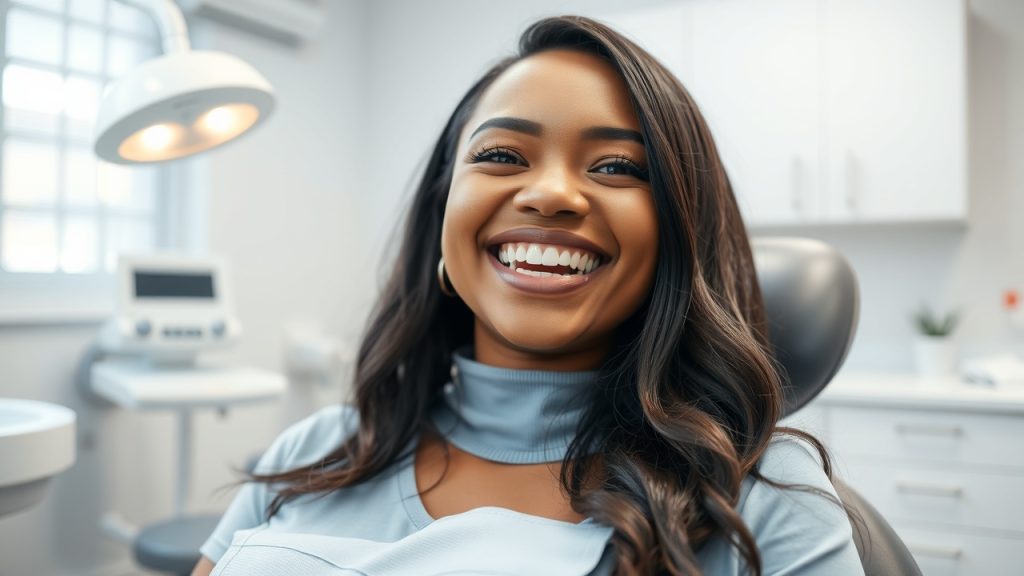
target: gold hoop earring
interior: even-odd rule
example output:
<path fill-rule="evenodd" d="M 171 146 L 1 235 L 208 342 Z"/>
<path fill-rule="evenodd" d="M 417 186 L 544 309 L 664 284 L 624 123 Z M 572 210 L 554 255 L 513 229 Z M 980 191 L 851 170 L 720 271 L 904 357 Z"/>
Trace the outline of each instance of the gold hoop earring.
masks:
<path fill-rule="evenodd" d="M 445 277 L 444 262 L 443 255 L 439 261 L 437 272 L 438 279 L 442 292 L 449 297 L 455 297 L 456 295 L 453 288 L 448 287 L 449 282 L 446 282 Z"/>

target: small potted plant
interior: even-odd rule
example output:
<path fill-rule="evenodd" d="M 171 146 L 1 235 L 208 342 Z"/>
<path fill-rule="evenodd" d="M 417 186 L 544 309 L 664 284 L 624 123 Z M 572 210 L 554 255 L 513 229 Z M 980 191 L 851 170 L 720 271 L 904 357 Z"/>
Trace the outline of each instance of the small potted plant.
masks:
<path fill-rule="evenodd" d="M 915 356 L 918 373 L 923 376 L 940 378 L 950 376 L 955 372 L 956 360 L 956 349 L 952 335 L 958 323 L 960 314 L 956 309 L 943 315 L 936 314 L 926 305 L 922 305 L 913 317 L 914 323 L 917 330 L 917 337 L 915 343 Z"/>

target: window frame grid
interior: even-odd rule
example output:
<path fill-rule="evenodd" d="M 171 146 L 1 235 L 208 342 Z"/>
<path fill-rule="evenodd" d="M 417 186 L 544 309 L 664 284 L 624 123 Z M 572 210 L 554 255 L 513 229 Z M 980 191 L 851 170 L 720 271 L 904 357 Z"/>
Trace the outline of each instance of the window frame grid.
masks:
<path fill-rule="evenodd" d="M 24 277 L 31 276 L 51 278 L 66 277 L 107 279 L 114 271 L 107 269 L 106 259 L 111 239 L 108 233 L 112 219 L 123 218 L 147 221 L 151 229 L 154 250 L 166 249 L 170 238 L 169 221 L 169 168 L 165 165 L 151 165 L 154 171 L 153 198 L 148 214 L 130 209 L 118 209 L 103 203 L 97 185 L 95 205 L 88 207 L 71 207 L 66 205 L 67 190 L 66 163 L 68 147 L 84 144 L 91 153 L 91 143 L 69 138 L 66 112 L 62 109 L 57 118 L 57 131 L 54 135 L 9 129 L 0 103 L 0 151 L 9 137 L 56 146 L 57 153 L 56 196 L 54 205 L 20 206 L 6 204 L 0 195 L 0 255 L 4 249 L 2 229 L 4 213 L 9 210 L 21 213 L 38 213 L 54 215 L 56 222 L 56 269 L 45 272 L 23 272 L 6 270 L 0 260 L 0 280 L 14 276 Z M 111 22 L 112 3 L 118 0 L 105 0 L 103 10 L 103 24 L 72 17 L 66 0 L 62 11 L 57 12 L 11 0 L 0 0 L 0 72 L 12 63 L 59 74 L 64 82 L 72 75 L 94 79 L 101 84 L 101 96 L 104 84 L 114 81 L 109 69 L 109 48 L 111 36 L 116 36 L 151 45 L 155 54 L 162 54 L 162 45 L 158 30 L 154 34 L 132 33 L 113 28 Z M 60 63 L 56 65 L 8 55 L 6 45 L 8 14 L 11 7 L 58 21 L 62 27 L 63 46 Z M 90 215 L 96 227 L 95 270 L 88 272 L 65 272 L 62 264 L 65 223 L 69 215 Z M 82 71 L 69 67 L 69 57 L 71 49 L 69 38 L 72 24 L 86 26 L 102 33 L 101 62 L 101 73 Z M 0 176 L 4 171 L 3 157 L 0 153 Z M 102 161 L 97 158 L 97 172 Z M 0 75 L 0 92 L 4 86 Z"/>

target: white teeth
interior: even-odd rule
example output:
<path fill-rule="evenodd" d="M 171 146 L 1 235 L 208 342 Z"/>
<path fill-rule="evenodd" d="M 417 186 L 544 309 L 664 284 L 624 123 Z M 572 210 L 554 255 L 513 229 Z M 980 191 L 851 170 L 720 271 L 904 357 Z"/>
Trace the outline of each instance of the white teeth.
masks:
<path fill-rule="evenodd" d="M 527 253 L 527 249 L 525 244 L 519 244 L 516 249 L 516 253 L 515 258 L 516 261 L 522 262 L 526 261 Z"/>
<path fill-rule="evenodd" d="M 545 266 L 557 266 L 559 258 L 559 254 L 557 250 L 552 247 L 547 247 L 543 252 L 541 264 Z"/>
<path fill-rule="evenodd" d="M 520 268 L 516 268 L 516 272 L 526 275 L 537 277 L 562 276 L 570 276 L 570 274 L 558 274 L 549 272 L 541 271 L 537 271 Z"/>
<path fill-rule="evenodd" d="M 526 258 L 526 262 L 530 264 L 542 264 L 543 254 L 539 246 L 535 244 L 530 244 L 527 250 Z"/>
<path fill-rule="evenodd" d="M 557 246 L 528 243 L 506 243 L 499 246 L 497 250 L 497 257 L 500 262 L 519 272 L 534 276 L 587 274 L 600 265 L 600 259 L 597 255 L 584 251 L 576 251 Z M 514 265 L 519 262 L 524 262 L 536 265 L 568 267 L 573 271 L 567 274 L 561 274 L 554 272 L 525 270 Z"/>

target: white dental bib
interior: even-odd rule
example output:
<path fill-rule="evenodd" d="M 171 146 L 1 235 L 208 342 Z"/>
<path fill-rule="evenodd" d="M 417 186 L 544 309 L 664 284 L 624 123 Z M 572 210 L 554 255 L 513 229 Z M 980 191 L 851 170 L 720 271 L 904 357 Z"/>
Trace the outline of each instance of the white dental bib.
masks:
<path fill-rule="evenodd" d="M 307 494 L 288 503 L 267 523 L 261 513 L 274 494 L 263 484 L 247 484 L 201 551 L 216 562 L 215 575 L 307 574 L 387 576 L 441 574 L 536 575 L 585 575 L 610 573 L 610 555 L 604 554 L 613 529 L 588 519 L 576 524 L 489 505 L 437 519 L 431 518 L 417 492 L 414 463 L 416 438 L 406 451 L 407 456 L 367 483 L 337 491 L 320 498 Z M 447 440 L 466 452 L 494 461 L 520 464 L 560 461 L 575 432 L 586 389 L 594 384 L 599 372 L 557 372 L 503 369 L 473 361 L 471 347 L 454 353 L 452 375 L 431 417 Z M 316 461 L 357 429 L 358 415 L 352 406 L 326 408 L 283 433 L 261 460 L 258 471 L 283 470 Z"/>

